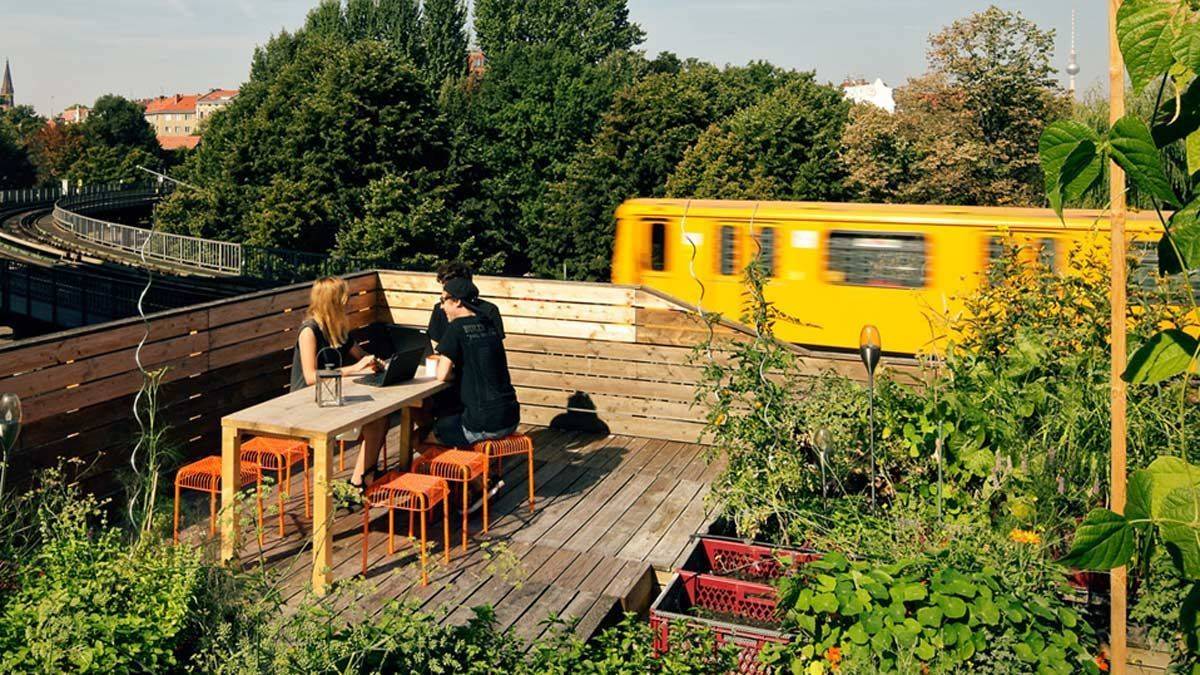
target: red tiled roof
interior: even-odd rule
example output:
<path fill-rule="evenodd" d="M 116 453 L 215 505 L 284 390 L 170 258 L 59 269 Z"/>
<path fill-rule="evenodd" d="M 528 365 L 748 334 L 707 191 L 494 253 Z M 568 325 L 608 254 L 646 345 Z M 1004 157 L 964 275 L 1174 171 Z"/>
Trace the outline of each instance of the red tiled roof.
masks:
<path fill-rule="evenodd" d="M 198 98 L 198 102 L 214 102 L 233 98 L 237 96 L 240 90 L 220 89 L 215 89 Z"/>
<path fill-rule="evenodd" d="M 173 150 L 182 148 L 193 149 L 200 143 L 200 136 L 176 135 L 158 135 L 157 139 L 163 149 L 168 150 Z"/>
<path fill-rule="evenodd" d="M 151 114 L 185 112 L 195 112 L 198 95 L 177 95 L 170 97 L 163 97 L 151 100 L 146 106 L 145 110 L 146 114 Z"/>

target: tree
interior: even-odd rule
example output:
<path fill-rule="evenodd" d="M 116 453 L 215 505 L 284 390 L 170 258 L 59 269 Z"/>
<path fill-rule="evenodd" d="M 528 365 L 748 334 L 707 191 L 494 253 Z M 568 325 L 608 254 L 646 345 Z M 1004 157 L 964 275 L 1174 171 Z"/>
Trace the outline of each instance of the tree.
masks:
<path fill-rule="evenodd" d="M 468 39 L 465 26 L 467 10 L 463 0 L 424 0 L 422 28 L 425 58 L 425 69 L 433 82 L 441 82 L 448 78 L 458 78 L 466 72 Z"/>
<path fill-rule="evenodd" d="M 10 128 L 0 125 L 0 190 L 32 187 L 35 184 L 37 173 L 26 151 Z"/>
<path fill-rule="evenodd" d="M 442 171 L 447 161 L 442 122 L 423 78 L 392 44 L 369 40 L 350 42 L 304 34 L 298 43 L 280 42 L 290 58 L 279 58 L 266 77 L 248 81 L 235 101 L 212 120 L 203 144 L 188 158 L 179 173 L 202 190 L 179 190 L 159 208 L 160 220 L 171 230 L 256 244 L 325 252 L 336 245 L 339 227 L 363 216 L 369 185 L 385 176 L 423 170 Z M 274 61 L 274 55 L 263 53 L 262 63 Z"/>
<path fill-rule="evenodd" d="M 491 59 L 505 49 L 517 45 L 551 45 L 572 52 L 587 62 L 596 63 L 613 53 L 631 49 L 642 42 L 644 34 L 639 25 L 629 22 L 627 0 L 530 0 L 520 3 L 509 0 L 477 0 L 474 7 L 474 28 L 478 44 L 484 53 Z"/>
<path fill-rule="evenodd" d="M 843 171 L 837 159 L 840 141 L 850 105 L 837 88 L 816 83 L 813 73 L 805 73 L 722 123 L 708 129 L 688 151 L 667 182 L 666 192 L 669 196 L 722 199 L 838 200 L 844 196 Z"/>
<path fill-rule="evenodd" d="M 476 190 L 463 203 L 464 214 L 482 236 L 486 236 L 485 250 L 502 255 L 504 272 L 520 274 L 530 270 L 531 241 L 541 238 L 545 220 L 543 196 L 548 185 L 561 179 L 569 158 L 594 135 L 616 92 L 639 78 L 645 63 L 637 54 L 617 53 L 594 65 L 574 52 L 551 45 L 526 45 L 509 48 L 489 62 L 488 72 L 470 99 L 468 118 L 457 138 L 465 144 L 462 155 L 465 164 L 477 168 Z"/>
<path fill-rule="evenodd" d="M 45 124 L 30 140 L 29 149 L 30 156 L 37 169 L 38 182 L 43 185 L 52 183 L 65 177 L 73 164 L 83 155 L 84 149 L 83 128 L 77 124 L 69 124 Z"/>
<path fill-rule="evenodd" d="M 141 106 L 120 96 L 110 94 L 102 96 L 95 102 L 87 119 L 83 124 L 84 135 L 89 145 L 97 145 L 114 148 L 141 149 L 153 154 L 158 152 L 159 146 L 153 129 L 145 119 L 144 111 Z"/>
<path fill-rule="evenodd" d="M 621 202 L 632 197 L 663 197 L 668 177 L 687 151 L 707 128 L 795 77 L 765 63 L 721 70 L 709 64 L 673 59 L 674 68 L 666 67 L 619 91 L 594 139 L 572 157 L 561 179 L 550 186 L 546 194 L 545 218 L 541 234 L 530 242 L 535 271 L 544 275 L 561 276 L 564 261 L 568 278 L 600 280 L 608 278 L 614 231 L 614 211 Z M 661 55 L 651 66 L 673 62 Z"/>
<path fill-rule="evenodd" d="M 929 72 L 895 89 L 896 109 L 894 117 L 862 105 L 853 114 L 843 139 L 848 184 L 857 199 L 869 201 L 985 205 L 1043 205 L 1043 176 L 1038 164 L 1036 140 L 1050 120 L 1066 112 L 1069 103 L 1054 81 L 1049 59 L 1053 46 L 1053 31 L 1043 31 L 1017 12 L 1005 12 L 994 6 L 956 22 L 930 37 Z"/>
<path fill-rule="evenodd" d="M 448 200 L 453 187 L 443 184 L 438 174 L 426 171 L 418 171 L 399 175 L 391 173 L 367 185 L 362 217 L 353 221 L 338 233 L 337 252 L 346 256 L 384 263 L 402 264 L 405 269 L 432 270 L 442 261 L 462 258 L 464 245 L 470 245 L 464 221 L 450 210 Z"/>
<path fill-rule="evenodd" d="M 846 184 L 858 200 L 874 202 L 957 204 L 1013 203 L 1020 197 L 1007 191 L 1012 187 L 993 185 L 989 162 L 990 152 L 961 89 L 950 86 L 942 76 L 929 74 L 895 90 L 896 110 L 894 114 L 870 104 L 853 106 L 843 138 L 842 159 L 847 171 Z"/>

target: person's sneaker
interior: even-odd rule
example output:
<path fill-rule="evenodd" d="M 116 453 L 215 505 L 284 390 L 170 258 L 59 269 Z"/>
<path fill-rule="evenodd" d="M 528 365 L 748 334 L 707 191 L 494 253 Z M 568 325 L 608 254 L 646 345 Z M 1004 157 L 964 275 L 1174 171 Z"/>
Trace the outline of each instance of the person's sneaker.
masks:
<path fill-rule="evenodd" d="M 481 509 L 483 504 L 483 497 L 480 493 L 470 504 L 467 512 L 470 516 Z M 499 480 L 490 489 L 488 493 L 489 499 L 495 496 L 504 486 L 504 480 Z"/>

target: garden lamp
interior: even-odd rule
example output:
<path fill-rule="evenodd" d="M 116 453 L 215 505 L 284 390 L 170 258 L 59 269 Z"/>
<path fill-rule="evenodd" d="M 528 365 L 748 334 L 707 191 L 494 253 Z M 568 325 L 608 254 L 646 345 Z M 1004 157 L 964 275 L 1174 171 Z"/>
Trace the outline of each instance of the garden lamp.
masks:
<path fill-rule="evenodd" d="M 20 399 L 16 394 L 6 393 L 0 396 L 0 444 L 4 453 L 0 457 L 0 496 L 3 496 L 9 454 L 14 447 L 21 427 L 22 413 Z"/>
<path fill-rule="evenodd" d="M 874 373 L 881 356 L 881 339 L 878 329 L 873 325 L 868 324 L 863 327 L 860 333 L 859 353 L 868 373 L 869 405 L 869 437 L 870 459 L 870 491 L 872 508 L 876 507 L 876 476 L 874 414 Z"/>
<path fill-rule="evenodd" d="M 814 435 L 813 443 L 818 452 L 818 457 L 820 465 L 821 476 L 822 494 L 823 499 L 827 498 L 826 468 L 828 453 L 833 443 L 833 439 L 832 434 L 827 427 L 819 427 Z"/>
<path fill-rule="evenodd" d="M 319 350 L 317 363 L 321 363 L 322 354 L 329 352 L 338 357 L 339 364 L 335 366 L 330 360 L 324 361 L 324 368 L 317 369 L 317 377 L 315 397 L 318 407 L 335 407 L 344 405 L 342 390 L 342 374 L 340 368 L 341 353 L 330 347 Z"/>

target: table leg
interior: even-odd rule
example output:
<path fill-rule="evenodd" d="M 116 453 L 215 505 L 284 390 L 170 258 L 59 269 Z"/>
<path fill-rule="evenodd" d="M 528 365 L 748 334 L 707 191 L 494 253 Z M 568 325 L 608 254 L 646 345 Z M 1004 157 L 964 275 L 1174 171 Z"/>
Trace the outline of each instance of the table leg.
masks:
<path fill-rule="evenodd" d="M 331 439 L 320 437 L 311 439 L 314 455 L 313 484 L 313 562 L 312 580 L 313 590 L 319 597 L 325 595 L 332 580 L 333 555 L 331 536 L 333 529 L 333 505 L 329 482 L 333 460 Z"/>
<path fill-rule="evenodd" d="M 401 472 L 406 472 L 411 470 L 413 450 L 412 435 L 413 428 L 412 411 L 411 407 L 405 407 L 401 409 L 401 414 L 399 460 L 399 467 Z"/>
<path fill-rule="evenodd" d="M 221 467 L 222 474 L 221 487 L 222 498 L 220 519 L 221 523 L 221 538 L 220 557 L 222 561 L 229 561 L 237 555 L 238 522 L 236 501 L 240 486 L 240 434 L 237 428 L 222 427 L 222 444 Z"/>

